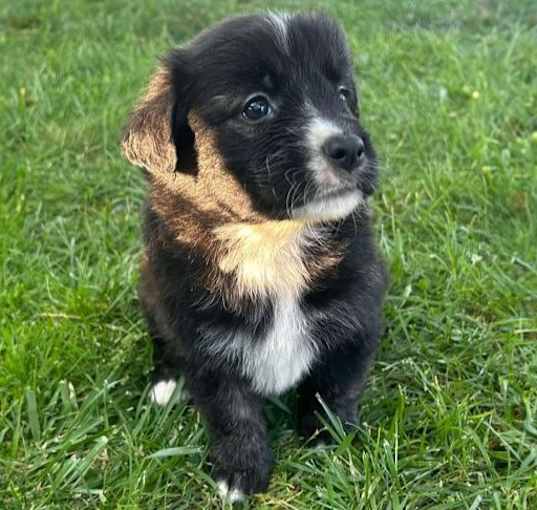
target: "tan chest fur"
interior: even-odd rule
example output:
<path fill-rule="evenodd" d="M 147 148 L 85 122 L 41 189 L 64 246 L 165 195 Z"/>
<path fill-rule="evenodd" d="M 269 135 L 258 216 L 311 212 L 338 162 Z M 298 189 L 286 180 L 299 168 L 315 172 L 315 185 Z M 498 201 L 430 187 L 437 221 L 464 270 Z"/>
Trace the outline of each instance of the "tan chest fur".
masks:
<path fill-rule="evenodd" d="M 226 225 L 216 228 L 213 232 L 223 248 L 218 261 L 219 270 L 227 274 L 234 273 L 238 294 L 253 297 L 269 297 L 284 296 L 297 298 L 307 286 L 310 276 L 304 261 L 304 248 L 307 243 L 306 226 L 302 221 L 286 220 L 282 221 L 269 221 L 258 224 L 243 223 Z"/>

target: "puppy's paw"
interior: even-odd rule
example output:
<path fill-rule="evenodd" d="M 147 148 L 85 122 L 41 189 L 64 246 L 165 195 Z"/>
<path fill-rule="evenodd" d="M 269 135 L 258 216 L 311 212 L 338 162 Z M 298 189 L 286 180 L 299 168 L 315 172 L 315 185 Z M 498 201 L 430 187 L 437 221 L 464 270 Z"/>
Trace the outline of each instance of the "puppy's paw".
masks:
<path fill-rule="evenodd" d="M 310 413 L 300 416 L 299 423 L 299 435 L 308 441 L 308 445 L 315 448 L 333 444 L 337 441 L 331 433 L 326 428 L 322 422 L 316 414 Z M 356 414 L 347 413 L 344 417 L 338 416 L 345 433 L 350 433 L 354 431 L 358 422 L 358 419 Z"/>
<path fill-rule="evenodd" d="M 299 427 L 299 435 L 307 441 L 307 445 L 314 448 L 321 448 L 334 442 L 332 437 L 328 431 L 327 431 L 316 417 L 311 417 L 311 419 L 307 419 L 302 421 Z"/>
<path fill-rule="evenodd" d="M 149 393 L 149 398 L 151 402 L 157 405 L 162 406 L 166 406 L 170 401 L 175 392 L 176 388 L 176 381 L 172 379 L 168 380 L 161 380 L 153 384 Z"/>
<path fill-rule="evenodd" d="M 268 488 L 269 482 L 269 470 L 264 472 L 256 466 L 255 468 L 245 469 L 234 471 L 217 470 L 214 475 L 217 482 L 218 493 L 226 502 L 233 503 L 243 501 L 247 495 L 262 492 Z"/>
<path fill-rule="evenodd" d="M 230 440 L 229 438 L 214 447 L 212 454 L 214 465 L 213 476 L 217 483 L 218 491 L 223 498 L 231 503 L 242 500 L 248 495 L 265 491 L 268 487 L 273 463 L 272 453 L 269 446 L 261 438 L 256 441 L 251 437 L 247 439 Z"/>
<path fill-rule="evenodd" d="M 217 482 L 217 487 L 218 493 L 223 500 L 228 502 L 232 504 L 236 502 L 240 502 L 244 500 L 246 496 L 240 489 L 235 488 L 231 488 L 226 480 L 222 479 Z"/>
<path fill-rule="evenodd" d="M 311 412 L 312 413 L 306 413 L 298 417 L 298 429 L 299 435 L 303 438 L 308 440 L 311 439 L 313 443 L 315 439 L 320 436 L 325 436 L 327 432 L 324 428 L 323 424 L 315 413 Z M 325 437 L 322 438 L 325 443 L 327 442 Z"/>

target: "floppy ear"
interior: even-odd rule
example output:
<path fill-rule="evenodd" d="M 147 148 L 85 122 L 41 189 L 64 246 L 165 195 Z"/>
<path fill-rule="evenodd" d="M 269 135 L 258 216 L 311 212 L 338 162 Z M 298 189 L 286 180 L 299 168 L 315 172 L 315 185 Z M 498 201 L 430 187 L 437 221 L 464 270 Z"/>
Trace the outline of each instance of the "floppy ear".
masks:
<path fill-rule="evenodd" d="M 165 171 L 171 171 L 175 170 L 176 156 L 175 151 L 171 138 L 170 120 L 173 106 L 173 99 L 172 88 L 169 71 L 164 67 L 160 67 L 152 77 L 145 93 L 129 117 L 128 123 L 122 138 L 122 149 L 127 160 L 135 165 L 143 167 L 150 172 Z"/>
<path fill-rule="evenodd" d="M 122 149 L 126 159 L 135 165 L 140 166 L 152 173 L 159 172 L 173 172 L 177 170 L 192 172 L 196 164 L 194 144 L 194 135 L 187 123 L 187 115 L 190 108 L 186 95 L 177 90 L 177 78 L 178 74 L 177 63 L 172 57 L 177 53 L 173 51 L 163 64 L 153 75 L 144 95 L 130 116 L 122 140 Z M 180 88 L 187 90 L 186 79 Z"/>
<path fill-rule="evenodd" d="M 166 64 L 171 76 L 173 96 L 173 105 L 171 117 L 171 138 L 175 147 L 176 157 L 176 164 L 175 171 L 179 171 L 192 174 L 197 173 L 197 156 L 195 148 L 195 135 L 188 122 L 188 114 L 192 105 L 194 81 L 188 58 L 189 54 L 187 49 L 177 49 L 170 52 L 166 59 Z"/>

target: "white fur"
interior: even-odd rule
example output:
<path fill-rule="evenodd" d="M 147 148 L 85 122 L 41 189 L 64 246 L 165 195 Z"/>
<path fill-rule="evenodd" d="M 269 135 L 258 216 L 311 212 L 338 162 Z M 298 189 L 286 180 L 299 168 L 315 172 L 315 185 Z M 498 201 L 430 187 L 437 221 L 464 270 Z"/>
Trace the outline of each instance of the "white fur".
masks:
<path fill-rule="evenodd" d="M 315 358 L 316 349 L 309 337 L 309 327 L 305 316 L 300 306 L 298 296 L 285 295 L 274 299 L 274 313 L 271 326 L 264 336 L 255 338 L 242 332 L 223 333 L 216 331 L 205 331 L 203 336 L 207 346 L 211 349 L 214 355 L 227 357 L 229 362 L 238 364 L 244 376 L 251 380 L 253 389 L 264 395 L 276 395 L 284 392 L 296 384 L 309 370 Z"/>
<path fill-rule="evenodd" d="M 151 388 L 149 396 L 151 401 L 155 404 L 160 406 L 164 406 L 168 404 L 172 397 L 175 391 L 176 387 L 176 380 L 168 380 L 166 381 L 160 381 Z"/>
<path fill-rule="evenodd" d="M 274 31 L 281 48 L 287 53 L 289 52 L 289 45 L 287 31 L 287 24 L 290 18 L 289 14 L 274 12 L 269 12 L 267 16 L 268 21 L 269 21 L 274 29 Z"/>
<path fill-rule="evenodd" d="M 342 183 L 335 170 L 327 161 L 325 157 L 322 153 L 322 148 L 324 144 L 330 137 L 335 136 L 342 135 L 343 131 L 335 124 L 331 121 L 323 118 L 318 114 L 316 109 L 311 106 L 307 106 L 308 111 L 313 115 L 306 129 L 306 145 L 309 156 L 308 166 L 318 184 L 323 188 L 332 188 L 336 187 Z"/>
<path fill-rule="evenodd" d="M 320 152 L 320 149 L 326 140 L 330 137 L 343 134 L 342 130 L 333 122 L 327 119 L 325 119 L 315 114 L 307 126 L 306 137 L 306 143 L 311 153 L 316 153 Z M 317 111 L 316 110 L 309 106 L 309 110 Z"/>
<path fill-rule="evenodd" d="M 253 389 L 264 395 L 281 394 L 295 385 L 309 370 L 317 354 L 315 345 L 310 336 L 310 326 L 300 304 L 303 287 L 299 284 L 296 288 L 284 287 L 272 290 L 267 297 L 272 300 L 273 314 L 271 325 L 262 337 L 253 337 L 242 330 L 229 331 L 208 328 L 201 332 L 203 342 L 213 355 L 227 358 L 230 363 L 237 365 L 245 377 L 251 380 Z M 286 249 L 302 251 L 309 243 L 316 243 L 316 231 L 306 232 L 294 239 Z"/>
<path fill-rule="evenodd" d="M 315 350 L 308 336 L 308 324 L 296 296 L 281 296 L 275 301 L 274 308 L 273 325 L 267 333 L 265 338 L 256 340 L 248 339 L 242 344 L 242 372 L 251 379 L 254 387 L 257 391 L 265 395 L 282 393 L 296 384 L 309 369 L 315 357 Z"/>
<path fill-rule="evenodd" d="M 238 489 L 234 488 L 230 488 L 225 480 L 221 480 L 217 482 L 217 490 L 220 497 L 230 503 L 234 503 L 236 502 L 243 501 L 245 497 L 243 493 Z"/>
<path fill-rule="evenodd" d="M 365 201 L 361 190 L 356 189 L 345 192 L 338 196 L 322 199 L 312 201 L 301 207 L 294 210 L 293 213 L 294 217 L 301 218 L 313 221 L 330 221 L 344 218 L 349 215 L 360 205 Z"/>

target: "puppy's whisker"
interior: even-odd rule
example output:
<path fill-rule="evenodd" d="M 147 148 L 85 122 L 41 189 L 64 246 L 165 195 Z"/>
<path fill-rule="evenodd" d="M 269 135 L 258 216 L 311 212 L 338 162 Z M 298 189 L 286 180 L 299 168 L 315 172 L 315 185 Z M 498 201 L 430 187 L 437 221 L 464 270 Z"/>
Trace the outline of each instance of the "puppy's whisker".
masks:
<path fill-rule="evenodd" d="M 357 219 L 356 218 L 357 210 L 356 208 L 353 212 L 352 210 L 351 216 L 353 223 L 354 231 L 354 235 L 357 235 L 358 231 Z"/>
<path fill-rule="evenodd" d="M 303 195 L 303 203 L 305 204 L 311 197 L 310 197 L 310 192 L 316 187 L 314 182 L 310 181 L 309 180 L 304 188 Z M 313 192 L 311 195 L 314 196 Z"/>
<path fill-rule="evenodd" d="M 286 206 L 287 212 L 290 216 L 291 215 L 293 211 L 293 207 L 294 197 L 299 188 L 299 183 L 298 183 L 293 180 L 290 184 L 290 188 L 286 199 Z"/>
<path fill-rule="evenodd" d="M 286 194 L 286 199 L 285 203 L 286 211 L 287 214 L 290 218 L 292 216 L 291 197 L 291 195 L 294 189 L 294 185 L 292 183 L 289 189 Z"/>
<path fill-rule="evenodd" d="M 271 187 L 272 193 L 275 198 L 278 199 L 278 196 L 275 188 L 274 183 L 272 176 L 270 164 L 271 155 L 269 154 L 266 159 L 265 162 L 265 166 L 267 170 L 268 177 L 269 183 Z"/>
<path fill-rule="evenodd" d="M 294 183 L 294 181 L 291 181 L 289 177 L 290 174 L 295 171 L 295 168 L 290 168 L 284 172 L 284 178 L 288 184 L 292 187 Z"/>
<path fill-rule="evenodd" d="M 291 204 L 291 213 L 294 214 L 296 202 L 297 202 L 300 196 L 300 184 L 298 184 L 295 189 L 296 189 L 295 194 L 294 192 Z"/>
<path fill-rule="evenodd" d="M 289 190 L 286 201 L 286 209 L 288 216 L 292 217 L 294 212 L 294 206 L 296 201 L 296 197 L 300 190 L 300 183 L 293 181 Z"/>

